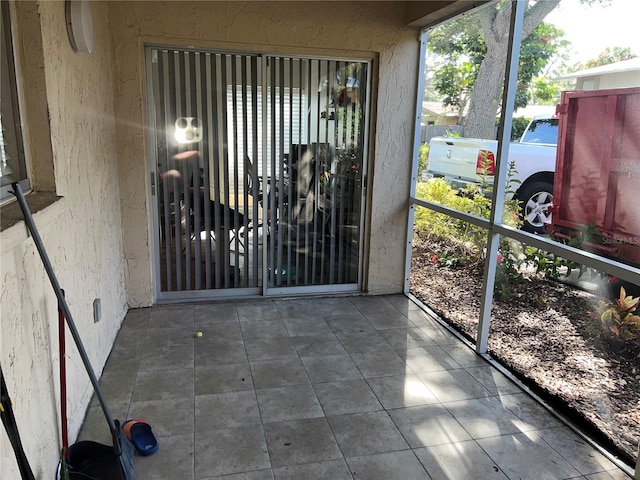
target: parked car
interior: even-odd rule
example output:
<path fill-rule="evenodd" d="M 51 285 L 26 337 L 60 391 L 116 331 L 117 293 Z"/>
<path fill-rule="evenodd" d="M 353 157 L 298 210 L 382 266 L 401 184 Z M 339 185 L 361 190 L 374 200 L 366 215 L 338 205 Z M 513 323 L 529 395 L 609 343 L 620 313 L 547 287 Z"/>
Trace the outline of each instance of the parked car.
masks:
<path fill-rule="evenodd" d="M 511 189 L 515 191 L 514 196 L 521 202 L 523 229 L 535 233 L 543 233 L 545 225 L 551 221 L 549 208 L 552 204 L 556 149 L 558 134 L 558 119 L 554 116 L 537 116 L 530 121 L 519 141 L 510 143 L 508 158 L 513 164 Z M 427 173 L 432 177 L 443 177 L 455 188 L 463 189 L 471 185 L 480 186 L 493 184 L 495 152 L 497 152 L 497 141 L 488 139 L 441 137 L 435 137 L 430 140 L 427 167 Z"/>

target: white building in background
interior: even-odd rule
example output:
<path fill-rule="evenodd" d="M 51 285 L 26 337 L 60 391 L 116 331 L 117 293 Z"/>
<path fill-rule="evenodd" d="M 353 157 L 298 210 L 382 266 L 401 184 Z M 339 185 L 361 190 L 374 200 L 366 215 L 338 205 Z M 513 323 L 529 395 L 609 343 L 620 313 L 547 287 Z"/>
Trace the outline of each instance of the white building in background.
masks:
<path fill-rule="evenodd" d="M 640 56 L 636 58 L 579 71 L 558 78 L 558 80 L 575 80 L 575 90 L 597 90 L 640 86 Z"/>

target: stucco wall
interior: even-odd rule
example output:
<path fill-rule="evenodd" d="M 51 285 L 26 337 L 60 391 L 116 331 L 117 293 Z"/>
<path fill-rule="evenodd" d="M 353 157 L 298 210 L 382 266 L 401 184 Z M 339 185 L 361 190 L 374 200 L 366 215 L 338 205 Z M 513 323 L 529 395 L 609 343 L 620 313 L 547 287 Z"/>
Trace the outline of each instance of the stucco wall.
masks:
<path fill-rule="evenodd" d="M 115 2 L 108 4 L 116 66 L 116 89 L 115 108 L 119 122 L 117 131 L 118 159 L 127 270 L 128 301 L 132 307 L 153 304 L 151 251 L 152 247 L 149 224 L 149 168 L 146 150 L 143 46 L 144 42 L 247 51 L 260 51 L 331 56 L 354 56 L 374 59 L 376 69 L 373 108 L 374 113 L 371 173 L 373 177 L 369 208 L 371 237 L 365 286 L 372 293 L 400 292 L 402 288 L 410 167 L 419 49 L 417 29 L 404 26 L 404 5 L 396 2 L 173 2 Z"/>
<path fill-rule="evenodd" d="M 94 3 L 95 51 L 91 54 L 74 53 L 69 44 L 65 25 L 64 2 L 39 2 L 32 17 L 25 15 L 19 22 L 35 22 L 41 26 L 43 55 L 39 64 L 27 65 L 22 73 L 24 79 L 32 81 L 34 72 L 43 77 L 45 84 L 40 86 L 49 114 L 49 128 L 43 129 L 38 118 L 31 122 L 27 114 L 23 120 L 30 142 L 50 142 L 54 165 L 56 190 L 63 198 L 35 215 L 35 220 L 81 336 L 95 370 L 100 373 L 126 310 L 122 233 L 116 157 L 110 39 L 108 29 L 106 4 Z M 53 478 L 60 450 L 59 408 L 57 302 L 33 242 L 27 235 L 24 223 L 20 223 L 1 233 L 1 267 L 2 275 L 0 335 L 0 360 L 8 385 L 25 449 L 37 478 Z M 68 412 L 70 438 L 74 441 L 93 391 L 69 333 L 67 334 Z M 0 479 L 20 478 L 7 437 L 3 433 L 0 437 Z M 92 304 L 94 297 L 102 301 L 102 321 L 93 323 Z"/>

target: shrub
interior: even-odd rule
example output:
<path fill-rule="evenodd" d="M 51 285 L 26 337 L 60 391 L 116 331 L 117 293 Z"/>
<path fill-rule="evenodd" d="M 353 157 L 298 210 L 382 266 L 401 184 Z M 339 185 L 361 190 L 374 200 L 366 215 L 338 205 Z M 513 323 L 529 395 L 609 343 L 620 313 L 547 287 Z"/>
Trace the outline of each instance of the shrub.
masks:
<path fill-rule="evenodd" d="M 516 117 L 512 118 L 511 140 L 516 141 L 520 139 L 531 119 L 530 118 Z M 500 118 L 497 117 L 495 127 L 498 128 L 500 123 Z"/>
<path fill-rule="evenodd" d="M 512 119 L 512 125 L 511 140 L 514 141 L 520 139 L 531 119 L 519 117 Z"/>
<path fill-rule="evenodd" d="M 610 302 L 600 301 L 596 310 L 596 318 L 600 324 L 601 330 L 604 335 L 618 341 L 624 341 L 635 340 L 640 334 L 640 316 L 635 314 L 640 298 L 627 296 L 625 289 L 621 286 L 619 298 L 614 302 Z"/>
<path fill-rule="evenodd" d="M 418 178 L 421 178 L 421 174 L 427 170 L 427 164 L 428 158 L 429 144 L 427 143 L 422 143 L 419 148 L 418 167 Z"/>
<path fill-rule="evenodd" d="M 487 230 L 472 224 L 426 208 L 417 208 L 414 217 L 414 234 L 419 238 L 438 245 L 433 257 L 439 266 L 452 268 L 465 267 L 478 268 L 482 266 L 486 256 Z M 580 277 L 588 270 L 577 264 L 534 247 L 528 246 L 507 238 L 501 238 L 499 249 L 494 294 L 496 298 L 505 301 L 512 297 L 515 285 L 524 281 L 523 272 L 527 269 L 547 278 L 559 278 L 564 270 L 568 276 L 574 268 L 580 268 Z M 416 187 L 416 197 L 487 219 L 490 215 L 491 205 L 490 199 L 483 195 L 480 187 L 470 187 L 466 190 L 456 191 L 441 177 L 426 182 L 418 183 Z M 515 228 L 522 226 L 519 211 L 520 206 L 516 200 L 506 200 L 504 212 L 504 223 Z M 510 164 L 508 172 L 508 183 L 514 172 L 514 167 Z"/>
<path fill-rule="evenodd" d="M 494 292 L 494 296 L 503 301 L 509 300 L 513 294 L 513 286 L 524 281 L 524 277 L 522 273 L 522 268 L 524 261 L 522 254 L 523 246 L 521 243 L 507 238 L 501 238 L 497 262 Z"/>
<path fill-rule="evenodd" d="M 445 243 L 448 254 L 457 257 L 458 263 L 469 264 L 478 264 L 483 261 L 486 242 L 486 230 L 446 215 L 438 213 L 426 208 L 417 208 L 414 219 L 415 223 L 414 233 L 420 238 L 434 242 Z M 490 200 L 476 191 L 471 190 L 460 193 L 453 189 L 443 178 L 437 178 L 423 183 L 419 183 L 416 188 L 416 194 L 420 198 L 478 216 L 488 217 L 490 210 Z"/>

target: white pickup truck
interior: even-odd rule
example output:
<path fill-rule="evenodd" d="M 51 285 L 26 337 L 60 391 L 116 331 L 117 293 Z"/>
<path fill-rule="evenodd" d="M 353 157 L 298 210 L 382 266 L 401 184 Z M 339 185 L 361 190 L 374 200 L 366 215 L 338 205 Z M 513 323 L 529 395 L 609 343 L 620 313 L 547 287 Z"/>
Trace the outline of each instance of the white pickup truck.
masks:
<path fill-rule="evenodd" d="M 519 141 L 510 143 L 508 156 L 509 162 L 513 162 L 515 169 L 512 179 L 521 181 L 511 183 L 510 188 L 515 191 L 515 196 L 522 204 L 523 229 L 531 232 L 542 233 L 544 224 L 550 222 L 550 214 L 548 210 L 552 203 L 553 183 L 556 160 L 556 148 L 558 136 L 558 119 L 550 116 L 536 116 L 528 125 Z M 464 188 L 472 184 L 480 186 L 484 183 L 492 185 L 494 168 L 493 162 L 497 149 L 497 141 L 472 138 L 434 137 L 430 140 L 427 164 L 427 177 L 444 177 L 454 188 Z"/>

